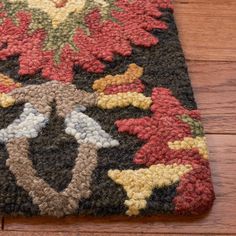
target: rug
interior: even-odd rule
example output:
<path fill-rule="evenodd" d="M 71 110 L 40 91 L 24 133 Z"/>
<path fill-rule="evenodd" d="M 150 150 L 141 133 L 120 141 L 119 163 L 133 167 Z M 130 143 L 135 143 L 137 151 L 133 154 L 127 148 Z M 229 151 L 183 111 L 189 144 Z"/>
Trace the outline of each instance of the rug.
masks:
<path fill-rule="evenodd" d="M 201 214 L 210 208 L 214 199 L 214 194 L 209 166 L 207 146 L 199 112 L 195 102 L 173 15 L 173 6 L 169 0 L 0 0 L 0 7 L 0 211 L 1 215 L 48 215 L 60 217 L 73 214 L 86 215 L 126 215 L 131 216 L 164 214 L 187 215 Z"/>

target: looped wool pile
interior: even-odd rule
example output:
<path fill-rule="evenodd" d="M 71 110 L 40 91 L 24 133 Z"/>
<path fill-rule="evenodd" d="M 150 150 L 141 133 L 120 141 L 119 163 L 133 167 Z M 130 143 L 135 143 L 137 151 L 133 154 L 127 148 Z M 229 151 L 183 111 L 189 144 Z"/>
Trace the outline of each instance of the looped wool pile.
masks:
<path fill-rule="evenodd" d="M 214 199 L 214 194 L 209 166 L 207 146 L 199 112 L 196 106 L 173 16 L 173 7 L 170 0 L 0 0 L 0 198 L 0 215 L 49 215 L 59 217 L 72 214 L 109 215 L 114 214 L 134 216 L 139 215 L 168 214 L 186 215 L 203 213 L 211 207 Z"/>

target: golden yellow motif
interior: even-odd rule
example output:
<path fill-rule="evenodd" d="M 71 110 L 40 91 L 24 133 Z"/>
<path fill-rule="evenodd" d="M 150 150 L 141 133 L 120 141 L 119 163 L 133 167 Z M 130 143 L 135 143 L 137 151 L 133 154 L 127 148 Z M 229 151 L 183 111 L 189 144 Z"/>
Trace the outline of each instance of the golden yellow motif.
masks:
<path fill-rule="evenodd" d="M 169 148 L 176 150 L 184 149 L 188 150 L 193 148 L 197 148 L 198 149 L 200 154 L 202 155 L 204 159 L 208 159 L 208 152 L 207 148 L 206 139 L 205 137 L 199 137 L 199 136 L 195 138 L 187 137 L 182 140 L 177 140 L 173 142 L 169 142 L 168 144 Z"/>
<path fill-rule="evenodd" d="M 15 99 L 14 99 L 10 96 L 6 95 L 8 94 L 0 93 L 0 107 L 6 108 L 13 105 L 15 103 Z"/>
<path fill-rule="evenodd" d="M 93 89 L 99 92 L 103 92 L 108 85 L 117 85 L 128 84 L 134 82 L 135 80 L 140 78 L 143 74 L 143 68 L 133 63 L 129 65 L 127 71 L 123 74 L 119 74 L 114 76 L 110 75 L 105 76 L 105 77 L 95 81 L 93 85 Z"/>
<path fill-rule="evenodd" d="M 147 97 L 140 93 L 134 92 L 128 92 L 124 93 L 120 93 L 109 95 L 104 95 L 102 92 L 99 96 L 98 101 L 98 107 L 105 109 L 112 109 L 118 107 L 122 107 L 120 108 L 126 107 L 130 105 L 142 109 L 149 109 L 150 105 L 151 105 L 152 101 L 150 97 Z"/>
<path fill-rule="evenodd" d="M 130 105 L 145 110 L 145 109 L 149 109 L 152 103 L 151 97 L 147 97 L 141 93 L 137 92 L 119 92 L 115 94 L 111 94 L 107 95 L 103 92 L 107 87 L 108 86 L 113 86 L 124 85 L 132 83 L 143 75 L 143 68 L 133 63 L 128 66 L 128 68 L 125 73 L 121 74 L 114 75 L 108 75 L 105 77 L 95 81 L 93 85 L 93 89 L 97 91 L 99 95 L 98 98 L 98 107 L 105 109 L 112 109 L 118 107 L 124 108 Z"/>
<path fill-rule="evenodd" d="M 191 165 L 180 165 L 176 164 L 170 165 L 159 164 L 157 165 L 153 165 L 146 169 L 130 170 L 122 170 L 124 171 L 116 170 L 109 170 L 108 175 L 112 180 L 118 184 L 122 185 L 126 192 L 129 199 L 125 201 L 125 205 L 129 208 L 126 212 L 127 215 L 138 215 L 141 209 L 146 208 L 147 200 L 151 195 L 154 188 L 159 188 L 171 185 L 179 181 L 180 177 L 192 170 Z"/>

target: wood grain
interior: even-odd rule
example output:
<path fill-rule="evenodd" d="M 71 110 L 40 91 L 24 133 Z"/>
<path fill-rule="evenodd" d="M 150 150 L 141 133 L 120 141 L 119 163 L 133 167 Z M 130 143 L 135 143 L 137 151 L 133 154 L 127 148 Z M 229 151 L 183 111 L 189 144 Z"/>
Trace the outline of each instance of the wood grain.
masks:
<path fill-rule="evenodd" d="M 236 62 L 203 62 L 189 61 L 188 65 L 190 77 L 198 107 L 201 112 L 204 126 L 206 133 L 211 134 L 236 134 L 236 66 Z"/>
<path fill-rule="evenodd" d="M 15 218 L 9 217 L 5 217 L 4 230 L 35 231 L 60 231 L 83 232 L 130 233 L 139 233 L 143 232 L 148 233 L 189 233 L 193 232 L 198 233 L 214 233 L 231 234 L 236 233 L 236 207 L 235 203 L 236 195 L 236 177 L 235 173 L 236 165 L 236 160 L 235 156 L 236 152 L 236 145 L 235 147 L 236 136 L 232 135 L 207 135 L 208 139 L 211 163 L 211 167 L 213 170 L 213 179 L 217 198 L 211 211 L 204 216 L 192 217 L 159 216 L 142 218 L 114 217 L 105 217 L 101 218 L 87 217 L 67 217 L 63 219 L 57 219 L 49 217 L 35 217 L 31 218 L 19 217 Z"/>
<path fill-rule="evenodd" d="M 83 234 L 67 232 L 55 232 L 57 233 L 53 232 L 25 232 L 7 231 L 3 231 L 5 232 L 0 232 L 0 236 L 87 236 L 85 233 L 85 235 Z M 92 233 L 91 236 L 94 236 Z"/>
<path fill-rule="evenodd" d="M 109 236 L 112 234 L 108 233 L 81 233 L 63 232 L 28 232 L 10 231 L 3 231 L 5 232 L 0 232 L 0 236 Z M 141 233 L 136 233 L 132 234 L 128 233 L 129 234 L 119 233 L 114 233 L 111 235 L 118 236 L 142 236 L 145 234 Z M 163 236 L 183 236 L 183 234 L 163 234 Z M 198 236 L 202 236 L 202 234 L 193 234 L 191 235 Z M 157 234 L 148 234 L 148 236 L 154 236 Z M 204 236 L 209 236 L 212 234 L 204 234 Z M 215 234 L 216 236 L 220 234 Z"/>
<path fill-rule="evenodd" d="M 236 6 L 235 1 L 221 0 L 223 1 L 207 1 L 179 0 L 174 4 L 175 10 L 175 16 L 179 31 L 180 38 L 184 49 L 185 54 L 187 59 L 192 60 L 224 61 L 236 61 L 236 45 L 235 41 L 236 37 Z"/>
<path fill-rule="evenodd" d="M 10 231 L 3 231 L 5 232 L 0 232 L 0 236 L 109 236 L 112 234 L 108 233 L 80 233 L 62 232 L 28 232 Z M 121 233 L 114 233 L 111 235 L 118 236 L 142 236 L 145 234 L 141 233 L 127 234 Z M 163 236 L 183 236 L 183 234 L 163 234 Z M 198 236 L 203 236 L 202 234 L 193 234 L 191 235 Z M 157 234 L 148 234 L 148 236 L 154 236 Z M 204 234 L 204 236 L 210 236 L 212 234 Z M 216 236 L 220 234 L 215 234 Z"/>
<path fill-rule="evenodd" d="M 233 5 L 236 5 L 236 1 L 234 0 L 213 0 L 209 1 L 203 0 L 173 0 L 174 4 L 191 4 L 195 3 L 200 4 L 206 4 L 206 5 L 210 3 L 213 4 L 218 5 L 222 5 L 230 7 Z"/>

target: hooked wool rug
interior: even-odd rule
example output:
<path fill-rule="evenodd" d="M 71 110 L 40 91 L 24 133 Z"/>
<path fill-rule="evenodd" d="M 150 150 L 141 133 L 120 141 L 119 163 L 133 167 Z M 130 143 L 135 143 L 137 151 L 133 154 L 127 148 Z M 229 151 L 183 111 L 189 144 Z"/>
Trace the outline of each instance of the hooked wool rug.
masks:
<path fill-rule="evenodd" d="M 59 217 L 72 214 L 107 215 L 113 214 L 134 216 L 139 215 L 169 214 L 184 215 L 201 214 L 210 208 L 214 199 L 214 194 L 209 166 L 207 146 L 199 112 L 195 102 L 173 15 L 173 7 L 170 0 L 0 0 L 0 215 L 49 215 Z"/>

